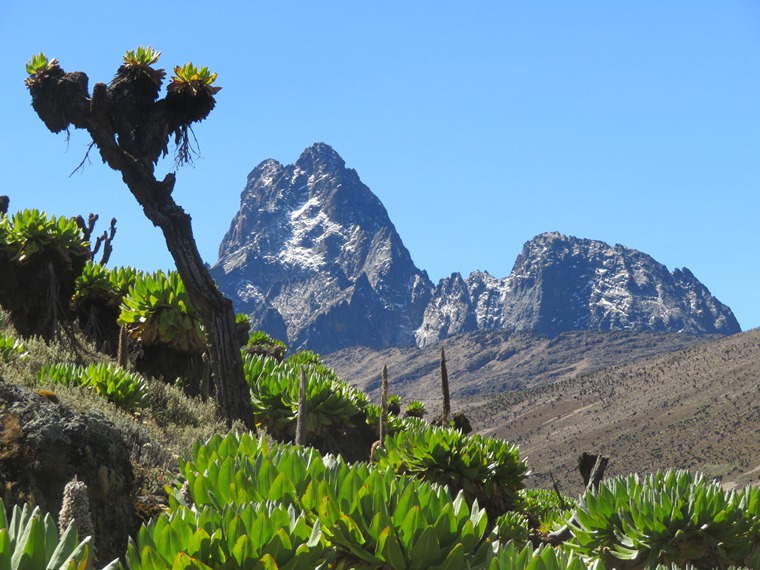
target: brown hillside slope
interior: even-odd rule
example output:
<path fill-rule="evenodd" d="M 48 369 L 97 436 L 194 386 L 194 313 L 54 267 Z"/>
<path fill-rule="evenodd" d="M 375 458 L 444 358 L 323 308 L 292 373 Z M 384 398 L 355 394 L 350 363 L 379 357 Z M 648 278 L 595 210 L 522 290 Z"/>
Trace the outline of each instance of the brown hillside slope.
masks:
<path fill-rule="evenodd" d="M 573 377 L 581 373 L 604 369 L 617 365 L 628 364 L 715 340 L 716 336 L 694 336 L 675 333 L 579 331 L 564 333 L 553 339 L 528 333 L 509 333 L 501 331 L 482 331 L 462 334 L 446 339 L 444 343 L 422 348 L 392 348 L 380 351 L 361 347 L 347 349 L 325 356 L 323 360 L 343 378 L 362 389 L 378 403 L 382 367 L 388 365 L 391 393 L 401 395 L 406 400 L 421 400 L 432 414 L 438 413 L 441 405 L 439 354 L 442 345 L 446 352 L 453 409 L 460 407 L 463 400 L 528 388 L 534 388 Z"/>
<path fill-rule="evenodd" d="M 760 328 L 642 362 L 576 376 L 542 388 L 499 395 L 471 405 L 467 412 L 476 431 L 516 442 L 534 471 L 532 486 L 548 486 L 550 469 L 566 492 L 578 492 L 580 482 L 574 466 L 582 451 L 602 452 L 612 458 L 606 475 L 649 472 L 669 467 L 703 471 L 711 477 L 722 478 L 726 486 L 760 483 Z"/>

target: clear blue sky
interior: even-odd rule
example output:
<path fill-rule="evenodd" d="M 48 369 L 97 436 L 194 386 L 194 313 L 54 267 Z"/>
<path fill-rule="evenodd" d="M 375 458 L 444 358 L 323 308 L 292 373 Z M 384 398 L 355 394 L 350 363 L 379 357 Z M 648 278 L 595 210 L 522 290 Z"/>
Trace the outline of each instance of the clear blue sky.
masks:
<path fill-rule="evenodd" d="M 0 2 L 0 58 L 2 194 L 11 195 L 11 210 L 35 207 L 63 216 L 97 212 L 104 222 L 114 215 L 119 221 L 112 263 L 150 270 L 173 266 L 159 231 L 150 225 L 117 174 L 102 165 L 96 153 L 83 173 L 68 175 L 83 158 L 88 139 L 82 132 L 52 136 L 33 112 L 24 83 L 24 63 L 40 50 L 59 60 L 65 71 L 84 70 L 93 82 L 111 80 L 125 50 L 148 44 L 163 51 L 160 65 L 168 70 L 189 61 L 218 71 L 217 109 L 195 129 L 203 157 L 178 172 L 175 199 L 191 214 L 202 257 L 211 264 L 235 211 L 248 173 L 266 157 L 291 164 L 308 145 L 321 140 L 333 146 L 382 200 L 417 265 L 437 280 L 454 271 L 486 270 L 499 277 L 507 275 L 524 242 L 545 230 L 621 244 L 647 252 L 670 269 L 687 266 L 718 298 L 732 308 L 744 330 L 760 326 L 760 8 L 757 1 L 518 2 L 514 1 L 358 2 L 60 2 Z M 168 160 L 159 165 L 159 175 L 173 168 Z"/>

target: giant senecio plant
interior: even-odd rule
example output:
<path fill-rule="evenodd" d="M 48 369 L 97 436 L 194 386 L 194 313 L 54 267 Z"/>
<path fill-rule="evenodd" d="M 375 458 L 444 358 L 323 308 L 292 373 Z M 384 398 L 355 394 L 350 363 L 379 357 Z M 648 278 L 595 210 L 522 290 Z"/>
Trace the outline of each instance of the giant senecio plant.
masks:
<path fill-rule="evenodd" d="M 214 106 L 218 87 L 213 86 L 216 76 L 206 71 L 181 67 L 162 99 L 158 96 L 166 73 L 153 67 L 161 54 L 150 48 L 141 47 L 127 53 L 111 84 L 95 83 L 91 95 L 88 89 L 89 77 L 83 72 L 65 72 L 57 61 L 38 53 L 27 65 L 28 76 L 25 82 L 31 94 L 33 108 L 49 130 L 55 134 L 73 127 L 87 131 L 105 163 L 118 172 L 150 221 L 162 230 L 167 246 L 208 335 L 212 367 L 216 384 L 216 401 L 220 412 L 230 425 L 237 418 L 250 428 L 255 426 L 236 334 L 235 315 L 231 301 L 221 294 L 200 256 L 194 239 L 190 217 L 171 197 L 176 178 L 174 173 L 169 173 L 161 181 L 156 178 L 154 168 L 160 158 L 166 155 L 172 137 L 177 145 L 177 165 L 191 160 L 188 133 L 194 124 L 206 118 Z"/>

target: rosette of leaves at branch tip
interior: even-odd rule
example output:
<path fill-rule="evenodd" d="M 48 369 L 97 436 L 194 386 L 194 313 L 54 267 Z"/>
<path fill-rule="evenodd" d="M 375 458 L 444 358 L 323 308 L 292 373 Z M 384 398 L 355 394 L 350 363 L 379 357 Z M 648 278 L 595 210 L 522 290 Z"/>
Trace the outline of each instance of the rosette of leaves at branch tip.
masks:
<path fill-rule="evenodd" d="M 279 362 L 269 357 L 249 354 L 244 357 L 244 371 L 251 390 L 251 396 L 256 419 L 274 438 L 290 440 L 294 436 L 298 406 L 298 390 L 301 365 L 289 362 Z M 306 397 L 308 410 L 306 423 L 307 439 L 330 437 L 332 431 L 355 428 L 359 420 L 358 415 L 365 410 L 369 402 L 365 394 L 354 387 L 337 379 L 334 373 L 323 366 L 306 365 L 307 389 Z"/>
<path fill-rule="evenodd" d="M 277 361 L 282 361 L 287 350 L 285 343 L 280 340 L 275 339 L 263 331 L 253 331 L 249 336 L 246 345 L 245 351 L 249 354 L 267 356 Z"/>
<path fill-rule="evenodd" d="M 525 461 L 520 460 L 518 447 L 501 439 L 482 437 L 478 435 L 467 436 L 458 430 L 430 426 L 426 429 L 400 431 L 386 439 L 384 448 L 376 450 L 375 460 L 382 467 L 389 467 L 399 474 L 407 474 L 431 482 L 447 486 L 454 497 L 461 490 L 470 505 L 476 501 L 487 509 L 492 518 L 512 509 L 519 503 L 519 492 L 524 486 L 523 481 L 528 471 Z"/>
<path fill-rule="evenodd" d="M 63 217 L 49 216 L 36 208 L 17 212 L 11 216 L 0 214 L 0 276 L 0 303 L 10 314 L 13 325 L 22 336 L 39 335 L 48 340 L 54 336 L 58 322 L 69 317 L 70 301 L 74 291 L 74 283 L 90 256 L 89 246 L 75 220 Z"/>
<path fill-rule="evenodd" d="M 585 555 L 598 556 L 608 565 L 623 568 L 654 567 L 658 564 L 685 566 L 691 564 L 700 568 L 726 568 L 730 565 L 744 565 L 751 568 L 760 568 L 760 488 L 750 487 L 737 491 L 724 491 L 719 482 L 707 480 L 703 475 L 675 469 L 642 477 L 634 475 L 606 480 L 594 491 L 586 491 L 568 523 L 573 536 L 566 546 Z"/>
<path fill-rule="evenodd" d="M 21 341 L 10 335 L 4 334 L 0 334 L 0 362 L 7 363 L 11 362 L 17 359 L 24 358 L 28 354 L 24 345 Z"/>
<path fill-rule="evenodd" d="M 163 570 L 167 568 L 177 568 L 203 570 L 219 570 L 229 568 L 311 570 L 326 568 L 330 561 L 330 551 L 326 550 L 319 522 L 309 523 L 304 515 L 292 508 L 270 502 L 262 502 L 225 506 L 221 511 L 206 507 L 195 510 L 180 506 L 142 526 L 135 540 L 130 537 L 126 558 L 128 570 Z"/>
<path fill-rule="evenodd" d="M 25 80 L 25 85 L 29 88 L 32 99 L 32 106 L 50 131 L 57 133 L 68 129 L 69 125 L 73 124 L 77 127 L 85 127 L 82 119 L 86 114 L 89 106 L 88 93 L 88 77 L 81 72 L 65 73 L 56 59 L 49 59 L 43 52 L 32 56 L 26 67 L 28 76 Z"/>
<path fill-rule="evenodd" d="M 90 389 L 122 408 L 129 411 L 134 411 L 143 405 L 147 396 L 148 389 L 144 379 L 139 375 L 112 364 L 91 364 L 86 367 L 63 363 L 49 365 L 43 368 L 40 373 L 40 380 L 58 384 L 79 386 Z"/>
<path fill-rule="evenodd" d="M 126 327 L 131 337 L 136 338 L 142 347 L 162 345 L 182 353 L 202 353 L 206 347 L 206 340 L 201 320 L 191 303 L 189 296 L 177 271 L 168 272 L 158 271 L 151 274 L 138 274 L 137 279 L 122 302 L 118 325 Z"/>
<path fill-rule="evenodd" d="M 213 85 L 217 77 L 217 73 L 211 73 L 208 67 L 196 67 L 191 62 L 183 66 L 177 66 L 173 69 L 175 74 L 167 87 L 167 94 L 165 99 L 170 118 L 169 131 L 174 134 L 177 151 L 177 163 L 186 163 L 191 161 L 191 153 L 189 132 L 192 123 L 205 119 L 213 109 L 215 105 L 215 95 L 222 88 Z"/>
<path fill-rule="evenodd" d="M 23 264 L 34 258 L 44 254 L 50 255 L 54 253 L 68 262 L 68 269 L 72 269 L 72 259 L 77 258 L 82 260 L 79 270 L 90 256 L 89 245 L 84 239 L 81 228 L 77 224 L 75 219 L 63 217 L 49 216 L 46 212 L 35 209 L 27 209 L 16 212 L 11 216 L 0 214 L 0 239 L 3 239 L 2 249 L 12 260 Z"/>
<path fill-rule="evenodd" d="M 524 514 L 516 511 L 507 511 L 495 519 L 495 525 L 491 532 L 491 540 L 503 544 L 512 541 L 521 547 L 525 545 L 529 542 L 530 527 L 528 519 Z"/>
<path fill-rule="evenodd" d="M 50 514 L 42 514 L 38 506 L 32 509 L 27 505 L 14 507 L 9 522 L 2 500 L 0 500 L 0 570 L 40 570 L 45 569 L 88 570 L 92 568 L 93 556 L 90 544 L 91 538 L 87 537 L 80 542 L 75 523 L 70 524 L 60 536 L 55 522 Z"/>
<path fill-rule="evenodd" d="M 413 400 L 408 403 L 403 414 L 407 417 L 422 418 L 427 414 L 427 410 L 425 406 L 421 401 Z"/>
<path fill-rule="evenodd" d="M 123 267 L 110 270 L 103 265 L 89 260 L 75 283 L 76 291 L 72 299 L 72 306 L 82 329 L 88 337 L 92 341 L 99 347 L 108 344 L 111 349 L 111 353 L 115 352 L 119 330 L 117 322 L 120 312 L 120 306 L 124 297 L 137 278 L 138 271 L 130 267 Z"/>

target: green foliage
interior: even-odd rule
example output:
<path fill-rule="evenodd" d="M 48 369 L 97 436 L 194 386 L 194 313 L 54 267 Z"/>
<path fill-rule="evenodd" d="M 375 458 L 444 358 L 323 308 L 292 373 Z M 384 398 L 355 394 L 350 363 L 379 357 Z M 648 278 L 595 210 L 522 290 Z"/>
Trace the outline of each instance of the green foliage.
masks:
<path fill-rule="evenodd" d="M 484 542 L 487 525 L 486 513 L 475 505 L 470 508 L 460 493 L 453 502 L 446 489 L 362 463 L 348 464 L 339 457 L 321 455 L 313 449 L 267 443 L 248 434 L 216 436 L 205 444 L 196 444 L 189 458 L 180 462 L 180 472 L 187 481 L 193 502 L 199 510 L 210 507 L 222 513 L 227 505 L 271 501 L 304 513 L 306 520 L 319 522 L 327 541 L 345 568 L 390 568 L 397 569 L 435 567 L 457 569 L 466 567 L 465 560 L 484 562 L 489 547 L 479 548 Z M 182 493 L 175 489 L 169 500 L 173 508 L 183 503 Z"/>
<path fill-rule="evenodd" d="M 54 519 L 48 514 L 43 515 L 38 507 L 31 509 L 26 504 L 21 508 L 14 506 L 10 521 L 8 521 L 4 505 L 0 499 L 0 570 L 56 570 L 60 569 L 71 570 L 90 570 L 92 566 L 92 556 L 89 537 L 79 542 L 75 524 L 71 524 L 60 537 Z"/>
<path fill-rule="evenodd" d="M 397 416 L 400 412 L 401 396 L 393 394 L 395 395 L 389 395 L 387 399 L 388 409 L 389 412 Z"/>
<path fill-rule="evenodd" d="M 36 209 L 29 209 L 16 212 L 11 216 L 0 214 L 0 249 L 13 261 L 24 263 L 38 254 L 47 250 L 53 250 L 60 254 L 62 258 L 67 259 L 71 257 L 90 257 L 89 244 L 85 241 L 81 230 L 74 220 L 69 218 L 50 216 Z"/>
<path fill-rule="evenodd" d="M 531 516 L 538 521 L 540 530 L 547 532 L 562 527 L 571 514 L 571 509 L 577 505 L 577 501 L 567 496 L 559 497 L 555 491 L 544 489 L 524 489 L 519 492 L 521 510 Z"/>
<path fill-rule="evenodd" d="M 86 263 L 80 276 L 76 277 L 75 286 L 76 291 L 73 298 L 73 302 L 75 307 L 80 305 L 87 300 L 100 301 L 109 306 L 117 306 L 121 301 L 122 295 L 120 291 L 111 279 L 112 272 L 103 265 L 90 260 Z"/>
<path fill-rule="evenodd" d="M 265 356 L 269 356 L 279 361 L 282 360 L 287 350 L 285 343 L 280 340 L 273 338 L 263 331 L 253 331 L 249 336 L 246 346 L 248 354 L 256 354 Z"/>
<path fill-rule="evenodd" d="M 289 356 L 287 360 L 289 364 L 296 365 L 308 365 L 318 367 L 320 366 L 327 370 L 320 355 L 308 350 L 300 350 Z"/>
<path fill-rule="evenodd" d="M 195 511 L 179 505 L 171 514 L 164 514 L 141 527 L 136 540 L 130 539 L 126 558 L 129 570 L 162 570 L 169 568 L 221 570 L 228 569 L 271 569 L 312 570 L 325 567 L 330 560 L 325 555 L 325 546 L 319 522 L 311 524 L 293 508 L 269 502 L 225 506 L 220 511 L 210 507 L 203 507 Z"/>
<path fill-rule="evenodd" d="M 3 362 L 7 363 L 13 361 L 14 359 L 21 358 L 27 355 L 26 349 L 23 343 L 10 335 L 4 334 L 0 334 L 0 362 Z"/>
<path fill-rule="evenodd" d="M 401 431 L 386 439 L 384 448 L 376 450 L 375 459 L 381 467 L 389 467 L 399 474 L 407 474 L 432 482 L 448 486 L 453 496 L 461 490 L 470 505 L 476 500 L 494 514 L 501 514 L 513 508 L 518 502 L 518 493 L 523 487 L 523 480 L 527 472 L 527 464 L 520 460 L 517 447 L 503 440 L 478 436 L 466 436 L 461 431 L 430 426 L 426 429 L 417 429 Z"/>
<path fill-rule="evenodd" d="M 724 491 L 718 482 L 705 480 L 705 476 L 684 471 L 670 470 L 641 478 L 636 475 L 615 478 L 602 482 L 597 491 L 587 491 L 582 497 L 569 525 L 574 537 L 566 546 L 585 555 L 598 556 L 610 566 L 620 565 L 622 560 L 652 568 L 658 564 L 725 568 L 732 564 L 760 568 L 760 488 L 748 487 L 740 491 Z"/>
<path fill-rule="evenodd" d="M 528 543 L 530 530 L 528 520 L 526 516 L 516 511 L 509 511 L 496 518 L 495 522 L 495 526 L 491 534 L 491 539 L 505 545 L 510 539 L 522 547 Z"/>
<path fill-rule="evenodd" d="M 568 553 L 561 549 L 552 548 L 547 546 L 535 550 L 530 543 L 519 549 L 514 543 L 507 543 L 504 547 L 496 542 L 494 550 L 489 554 L 487 563 L 479 568 L 490 570 L 604 570 L 604 565 L 597 561 L 586 561 L 574 553 Z"/>
<path fill-rule="evenodd" d="M 211 73 L 208 67 L 197 68 L 191 62 L 183 66 L 176 66 L 174 69 L 175 76 L 172 77 L 172 82 L 176 84 L 187 84 L 196 83 L 205 87 L 213 95 L 222 88 L 212 86 L 217 77 L 217 73 Z"/>
<path fill-rule="evenodd" d="M 123 58 L 124 64 L 128 66 L 149 66 L 155 64 L 158 60 L 161 54 L 161 52 L 155 50 L 149 46 L 147 47 L 139 46 L 135 51 L 127 51 Z"/>
<path fill-rule="evenodd" d="M 110 364 L 94 364 L 84 367 L 61 363 L 47 366 L 43 368 L 40 374 L 40 380 L 66 385 L 74 385 L 89 388 L 125 410 L 132 411 L 144 405 L 147 392 L 147 387 L 143 378 L 116 365 Z"/>
<path fill-rule="evenodd" d="M 408 403 L 404 413 L 408 417 L 412 417 L 421 418 L 428 413 L 423 403 L 415 400 Z"/>
<path fill-rule="evenodd" d="M 58 63 L 56 59 L 49 60 L 44 53 L 40 52 L 40 53 L 32 56 L 30 61 L 26 63 L 25 69 L 29 75 L 33 75 L 44 72 L 55 67 L 57 67 Z"/>
<path fill-rule="evenodd" d="M 296 418 L 298 407 L 298 390 L 301 366 L 287 362 L 279 362 L 269 357 L 248 354 L 244 359 L 244 369 L 246 378 L 251 388 L 252 403 L 257 421 L 271 433 L 280 438 L 293 435 L 296 425 Z M 337 380 L 332 372 L 321 366 L 306 366 L 307 386 L 307 405 L 308 411 L 306 429 L 309 436 L 323 437 L 329 435 L 332 430 L 350 428 L 356 425 L 357 414 L 367 408 L 368 400 L 363 393 L 349 384 Z"/>
<path fill-rule="evenodd" d="M 205 350 L 206 342 L 201 320 L 191 303 L 190 298 L 177 272 L 173 270 L 167 274 L 161 271 L 150 274 L 137 274 L 135 282 L 122 302 L 118 324 L 127 328 L 131 336 L 138 339 L 143 346 L 164 345 L 180 352 L 189 353 L 199 353 Z"/>

